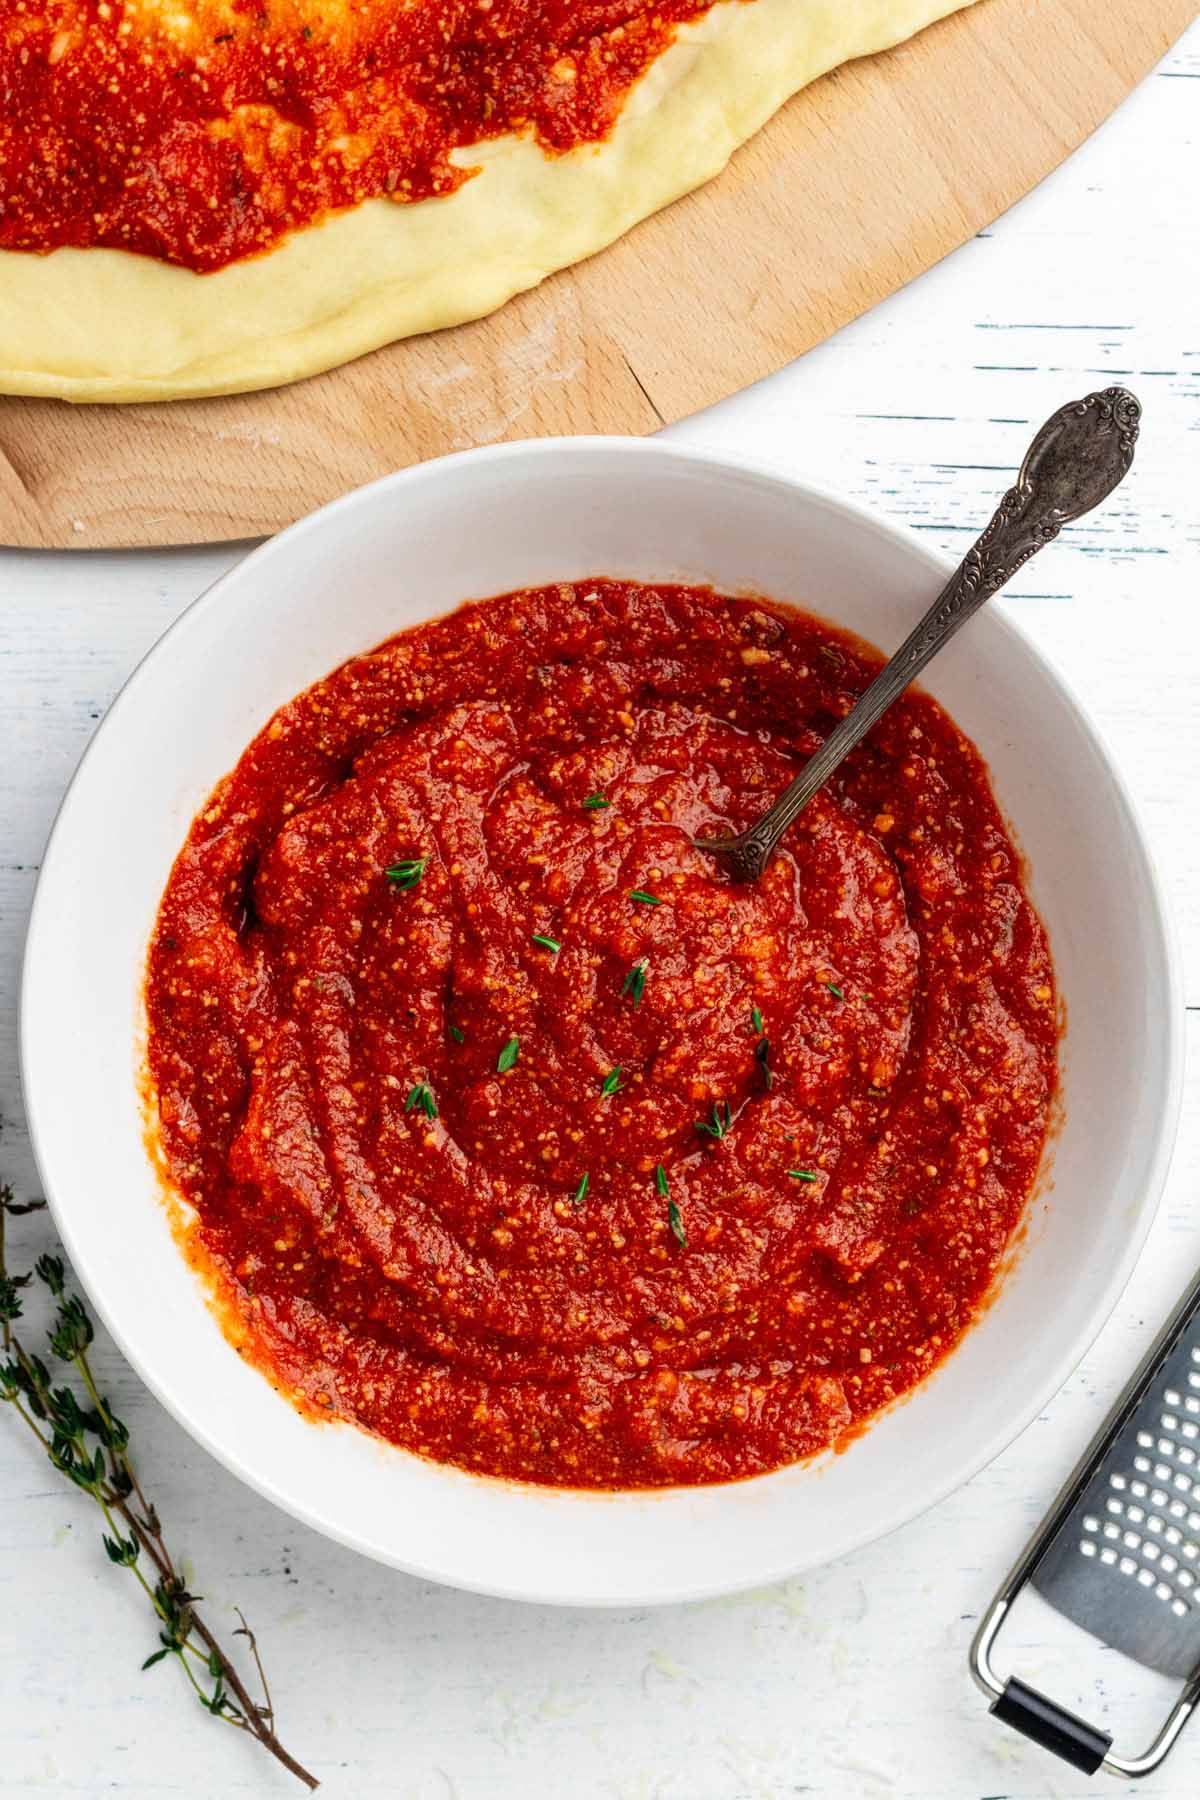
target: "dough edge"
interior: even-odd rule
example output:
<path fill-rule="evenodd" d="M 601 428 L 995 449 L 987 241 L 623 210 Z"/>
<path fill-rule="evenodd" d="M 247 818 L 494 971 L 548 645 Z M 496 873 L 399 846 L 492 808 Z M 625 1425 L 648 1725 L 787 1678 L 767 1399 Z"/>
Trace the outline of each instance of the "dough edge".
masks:
<path fill-rule="evenodd" d="M 890 47 L 975 0 L 719 0 L 709 13 L 682 31 L 629 96 L 615 129 L 605 142 L 549 158 L 531 140 L 505 137 L 459 155 L 482 171 L 450 197 L 401 206 L 379 199 L 324 219 L 267 254 L 205 276 L 119 250 L 66 248 L 47 255 L 0 251 L 0 392 L 90 402 L 150 401 L 234 393 L 283 385 L 334 367 L 392 341 L 483 317 L 552 273 L 597 253 L 646 217 L 711 179 L 790 96 L 840 63 Z"/>

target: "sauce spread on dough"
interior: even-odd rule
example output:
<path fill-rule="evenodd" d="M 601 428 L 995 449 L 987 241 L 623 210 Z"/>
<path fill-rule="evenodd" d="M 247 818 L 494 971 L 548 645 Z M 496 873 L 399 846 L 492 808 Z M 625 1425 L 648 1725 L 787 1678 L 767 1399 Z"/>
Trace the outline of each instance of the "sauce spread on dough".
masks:
<path fill-rule="evenodd" d="M 513 132 L 532 136 L 547 153 L 560 153 L 607 137 L 631 87 L 671 42 L 679 25 L 710 10 L 709 0 L 326 0 L 7 0 L 0 23 L 0 249 L 46 251 L 65 246 L 106 246 L 135 252 L 209 272 L 265 250 L 328 213 L 380 196 L 402 203 L 451 194 L 474 173 L 464 148 Z"/>
<path fill-rule="evenodd" d="M 817 746 L 879 666 L 874 654 L 807 614 L 709 591 L 598 580 L 501 596 L 410 631 L 348 663 L 277 712 L 193 824 L 162 901 L 148 964 L 149 1063 L 166 1166 L 194 1210 L 190 1247 L 220 1292 L 226 1326 L 285 1393 L 426 1456 L 535 1483 L 598 1487 L 706 1483 L 763 1472 L 833 1444 L 934 1368 L 978 1312 L 1035 1178 L 1056 1083 L 1056 998 L 1048 947 L 978 753 L 927 695 L 903 698 L 810 805 L 756 885 L 734 885 L 690 840 L 745 826 Z"/>

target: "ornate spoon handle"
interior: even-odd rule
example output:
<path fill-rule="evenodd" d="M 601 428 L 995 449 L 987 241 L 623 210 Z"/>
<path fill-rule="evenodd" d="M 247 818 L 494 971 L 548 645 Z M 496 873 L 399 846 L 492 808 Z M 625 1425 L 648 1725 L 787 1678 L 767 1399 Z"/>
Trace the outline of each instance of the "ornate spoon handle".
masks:
<path fill-rule="evenodd" d="M 1016 482 L 931 608 L 794 780 L 756 824 L 730 840 L 697 840 L 698 847 L 725 861 L 734 878 L 749 880 L 758 877 L 784 831 L 847 755 L 966 621 L 1068 522 L 1096 508 L 1122 480 L 1131 466 L 1139 428 L 1141 405 L 1129 391 L 1115 386 L 1062 407 L 1043 425 L 1029 447 Z"/>

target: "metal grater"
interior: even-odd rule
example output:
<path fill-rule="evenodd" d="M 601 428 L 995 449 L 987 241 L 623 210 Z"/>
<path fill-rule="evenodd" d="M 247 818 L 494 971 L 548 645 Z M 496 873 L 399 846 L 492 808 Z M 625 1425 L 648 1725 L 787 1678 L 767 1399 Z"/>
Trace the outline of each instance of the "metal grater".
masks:
<path fill-rule="evenodd" d="M 1127 1779 L 1149 1774 L 1164 1761 L 1200 1698 L 1200 1277 L 1171 1316 L 1059 1495 L 1043 1524 L 985 1613 L 971 1650 L 971 1672 L 990 1700 L 992 1713 L 1085 1772 L 1104 1770 Z M 1059 1612 L 1099 1641 L 1151 1670 L 1181 1679 L 1184 1685 L 1158 1735 L 1144 1755 L 1129 1758 L 1113 1753 L 1112 1738 L 1013 1676 L 1002 1683 L 989 1659 L 1005 1615 L 1027 1581 Z"/>

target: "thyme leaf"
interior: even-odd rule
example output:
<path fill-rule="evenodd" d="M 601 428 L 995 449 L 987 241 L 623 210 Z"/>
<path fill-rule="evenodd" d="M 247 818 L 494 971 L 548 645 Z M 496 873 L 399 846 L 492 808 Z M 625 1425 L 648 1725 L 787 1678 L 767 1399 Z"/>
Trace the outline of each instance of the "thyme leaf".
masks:
<path fill-rule="evenodd" d="M 422 877 L 429 861 L 428 856 L 423 858 L 403 860 L 387 868 L 385 872 L 387 879 L 395 886 L 403 890 L 410 889 L 416 885 Z"/>
<path fill-rule="evenodd" d="M 411 1088 L 405 1102 L 404 1111 L 408 1112 L 417 1107 L 427 1118 L 431 1120 L 437 1117 L 437 1106 L 432 1090 L 427 1083 L 419 1082 Z"/>
<path fill-rule="evenodd" d="M 644 960 L 634 964 L 627 973 L 622 986 L 622 995 L 630 998 L 634 1006 L 639 1005 L 644 992 L 647 970 L 647 966 Z"/>
<path fill-rule="evenodd" d="M 731 1129 L 732 1120 L 731 1109 L 728 1102 L 714 1104 L 708 1121 L 695 1121 L 695 1130 L 719 1140 Z"/>

